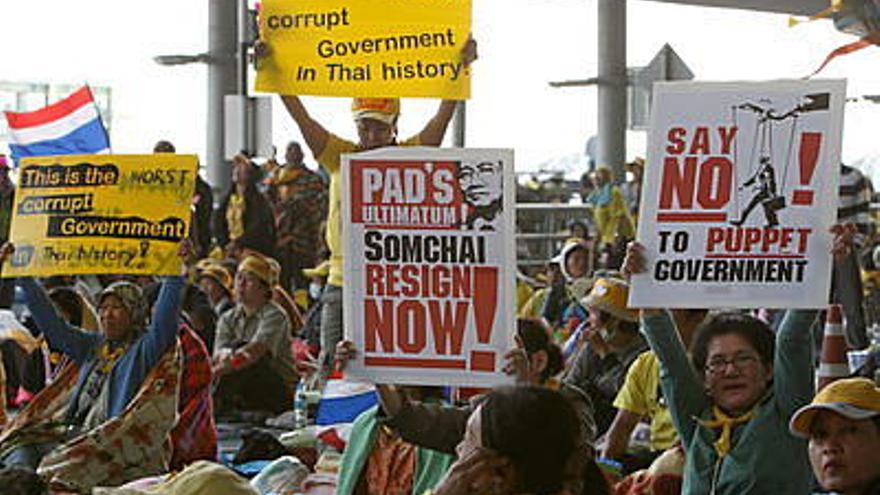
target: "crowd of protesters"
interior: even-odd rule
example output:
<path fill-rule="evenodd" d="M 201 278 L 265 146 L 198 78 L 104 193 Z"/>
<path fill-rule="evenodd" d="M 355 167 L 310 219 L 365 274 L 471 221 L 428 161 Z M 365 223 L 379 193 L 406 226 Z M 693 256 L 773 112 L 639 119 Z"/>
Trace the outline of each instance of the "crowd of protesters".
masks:
<path fill-rule="evenodd" d="M 309 168 L 300 143 L 288 143 L 283 164 L 238 154 L 231 163 L 232 188 L 215 201 L 210 187 L 199 178 L 194 191 L 191 233 L 180 245 L 180 275 L 164 277 L 98 276 L 5 279 L 0 287 L 0 307 L 16 309 L 33 336 L 4 340 L 0 395 L 0 492 L 12 494 L 82 493 L 125 494 L 483 494 L 647 495 L 686 494 L 880 494 L 880 390 L 873 378 L 877 359 L 814 394 L 817 312 L 789 310 L 779 317 L 743 310 L 709 312 L 703 309 L 643 310 L 628 307 L 629 277 L 645 270 L 644 253 L 635 233 L 644 160 L 627 163 L 625 181 L 602 165 L 585 176 L 583 199 L 593 214 L 570 223 L 570 235 L 540 273 L 518 279 L 516 345 L 506 353 L 504 371 L 515 378 L 515 385 L 458 396 L 441 387 L 376 384 L 377 404 L 359 413 L 345 442 L 319 435 L 310 427 L 309 392 L 319 392 L 360 351 L 343 338 L 342 154 L 391 146 L 441 146 L 457 103 L 444 100 L 417 136 L 398 141 L 399 99 L 355 98 L 351 106 L 358 142 L 347 141 L 325 129 L 293 94 L 281 97 L 319 167 Z M 831 298 L 844 304 L 848 345 L 859 350 L 869 346 L 859 275 L 874 236 L 868 180 L 846 167 L 842 168 L 840 223 L 834 227 L 835 276 Z M 0 158 L 0 261 L 7 262 L 16 250 L 8 240 L 14 187 L 8 176 L 9 164 Z M 223 451 L 230 427 L 238 437 L 237 452 Z M 173 143 L 161 140 L 154 153 L 176 153 Z M 467 64 L 477 57 L 471 41 L 462 56 Z"/>

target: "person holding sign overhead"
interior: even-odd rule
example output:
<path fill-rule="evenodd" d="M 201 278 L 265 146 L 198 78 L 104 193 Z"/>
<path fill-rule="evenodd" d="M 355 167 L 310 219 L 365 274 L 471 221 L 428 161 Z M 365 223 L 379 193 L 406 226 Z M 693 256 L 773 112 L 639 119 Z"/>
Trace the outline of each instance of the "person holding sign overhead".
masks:
<path fill-rule="evenodd" d="M 738 312 L 721 312 L 710 317 L 699 327 L 693 341 L 690 361 L 668 311 L 644 308 L 641 312 L 642 330 L 661 364 L 661 386 L 673 420 L 686 452 L 683 494 L 801 494 L 810 492 L 811 477 L 805 441 L 790 434 L 788 430 L 789 421 L 796 411 L 809 402 L 813 394 L 813 368 L 811 327 L 816 317 L 816 311 L 788 311 L 775 337 L 769 327 L 760 320 Z M 626 274 L 644 273 L 646 267 L 644 250 L 640 244 L 633 242 L 628 247 L 623 269 Z M 852 247 L 854 228 L 848 225 L 833 227 L 835 256 L 845 255 Z"/>
<path fill-rule="evenodd" d="M 33 443 L 22 442 L 20 438 L 10 437 L 19 444 L 10 450 L 8 445 L 0 445 L 0 450 L 6 453 L 1 462 L 7 466 L 17 466 L 34 470 L 44 456 L 61 444 L 93 429 L 126 411 L 150 373 L 177 340 L 183 281 L 181 276 L 164 277 L 153 317 L 148 314 L 146 301 L 139 287 L 130 282 L 118 281 L 105 288 L 98 297 L 102 333 L 87 332 L 69 325 L 57 312 L 45 291 L 33 278 L 21 278 L 18 282 L 24 291 L 27 304 L 38 327 L 52 348 L 60 349 L 75 362 L 79 369 L 78 376 L 64 416 L 66 431 L 57 438 Z M 0 263 L 6 262 L 13 254 L 14 248 L 10 242 L 0 247 Z M 191 248 L 188 240 L 180 244 L 179 256 L 185 260 Z M 48 432 L 52 425 L 45 425 Z"/>
<path fill-rule="evenodd" d="M 400 110 L 400 101 L 396 98 L 355 98 L 352 103 L 352 114 L 358 135 L 358 143 L 347 141 L 330 132 L 310 115 L 297 95 L 281 95 L 282 100 L 289 113 L 298 126 L 306 143 L 319 163 L 330 173 L 329 212 L 326 237 L 331 254 L 329 279 L 322 296 L 321 341 L 322 347 L 320 361 L 324 375 L 332 367 L 336 345 L 343 337 L 342 295 L 343 261 L 341 230 L 341 213 L 342 183 L 341 158 L 343 154 L 370 150 L 390 146 L 440 146 L 457 105 L 455 100 L 443 100 L 436 113 L 417 136 L 398 142 L 397 127 Z M 462 62 L 467 66 L 477 58 L 476 42 L 469 38 L 462 51 Z M 270 55 L 268 45 L 259 40 L 255 46 L 255 55 L 258 60 Z"/>

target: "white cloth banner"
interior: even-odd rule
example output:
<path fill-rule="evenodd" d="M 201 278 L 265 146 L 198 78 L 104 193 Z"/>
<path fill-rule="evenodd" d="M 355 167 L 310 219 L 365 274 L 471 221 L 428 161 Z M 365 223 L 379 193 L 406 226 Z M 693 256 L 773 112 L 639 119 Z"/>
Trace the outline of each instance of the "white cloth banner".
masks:
<path fill-rule="evenodd" d="M 378 383 L 490 386 L 511 381 L 502 372 L 504 352 L 512 347 L 515 324 L 514 167 L 512 150 L 448 149 L 397 147 L 344 156 L 343 168 L 344 319 L 346 337 L 355 343 L 359 356 L 345 368 L 348 375 Z"/>
<path fill-rule="evenodd" d="M 647 249 L 648 272 L 632 277 L 630 307 L 715 308 L 724 307 L 760 308 L 821 308 L 827 304 L 830 284 L 832 236 L 829 231 L 836 219 L 845 80 L 818 80 L 747 83 L 667 83 L 655 85 L 638 233 L 638 239 Z"/>

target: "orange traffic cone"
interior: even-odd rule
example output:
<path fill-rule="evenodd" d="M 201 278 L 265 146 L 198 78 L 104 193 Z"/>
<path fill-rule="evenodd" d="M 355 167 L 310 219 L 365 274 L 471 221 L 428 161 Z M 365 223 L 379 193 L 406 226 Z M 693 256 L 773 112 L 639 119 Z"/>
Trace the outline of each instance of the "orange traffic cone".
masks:
<path fill-rule="evenodd" d="M 848 376 L 850 372 L 846 353 L 847 347 L 842 324 L 842 305 L 836 304 L 830 306 L 827 312 L 819 368 L 816 375 L 817 379 L 817 392 L 834 381 Z"/>

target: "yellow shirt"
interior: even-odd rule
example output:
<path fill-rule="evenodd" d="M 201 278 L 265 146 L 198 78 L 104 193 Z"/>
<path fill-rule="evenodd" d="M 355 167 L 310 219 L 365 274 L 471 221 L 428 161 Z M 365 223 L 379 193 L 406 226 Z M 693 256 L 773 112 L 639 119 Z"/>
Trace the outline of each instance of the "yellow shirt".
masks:
<path fill-rule="evenodd" d="M 549 292 L 548 288 L 544 287 L 533 292 L 529 298 L 518 310 L 517 316 L 520 318 L 524 318 L 537 319 L 541 318 L 541 312 Z"/>
<path fill-rule="evenodd" d="M 618 237 L 626 240 L 635 238 L 635 229 L 632 217 L 630 215 L 624 198 L 621 190 L 617 187 L 612 186 L 612 199 L 607 205 L 594 208 L 593 213 L 599 235 L 600 242 L 610 244 L 615 242 Z"/>
<path fill-rule="evenodd" d="M 638 356 L 629 369 L 625 381 L 616 398 L 613 405 L 617 408 L 626 410 L 638 415 L 650 417 L 650 446 L 653 451 L 662 451 L 673 446 L 677 440 L 677 435 L 671 419 L 671 415 L 665 403 L 661 403 L 659 361 L 653 352 L 647 351 Z"/>
<path fill-rule="evenodd" d="M 342 139 L 331 133 L 324 149 L 320 155 L 316 157 L 317 162 L 329 172 L 331 178 L 329 190 L 329 208 L 326 233 L 326 241 L 331 253 L 330 262 L 330 270 L 328 280 L 329 284 L 341 287 L 343 278 L 343 250 L 341 238 L 341 219 L 342 209 L 341 205 L 342 193 L 341 155 L 359 151 L 355 143 Z M 417 135 L 399 144 L 399 146 L 417 146 L 420 144 Z"/>
<path fill-rule="evenodd" d="M 232 241 L 238 239 L 244 235 L 244 214 L 245 204 L 244 197 L 240 196 L 236 193 L 233 193 L 230 197 L 226 215 L 228 225 L 229 237 Z"/>

